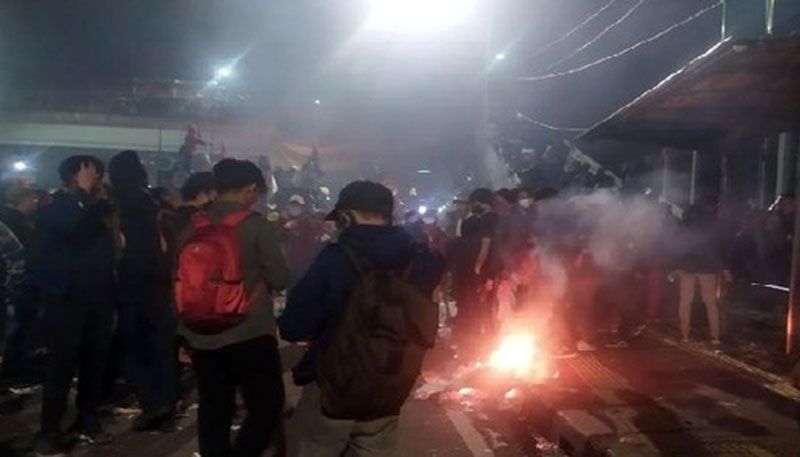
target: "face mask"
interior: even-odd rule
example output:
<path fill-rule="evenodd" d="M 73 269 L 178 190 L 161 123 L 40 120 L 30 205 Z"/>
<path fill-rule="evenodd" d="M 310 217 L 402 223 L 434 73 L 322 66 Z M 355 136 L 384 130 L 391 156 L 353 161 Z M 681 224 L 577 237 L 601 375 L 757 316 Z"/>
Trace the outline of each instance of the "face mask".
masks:
<path fill-rule="evenodd" d="M 533 200 L 531 199 L 523 199 L 519 201 L 519 205 L 523 208 L 527 209 L 531 207 L 533 203 Z"/>

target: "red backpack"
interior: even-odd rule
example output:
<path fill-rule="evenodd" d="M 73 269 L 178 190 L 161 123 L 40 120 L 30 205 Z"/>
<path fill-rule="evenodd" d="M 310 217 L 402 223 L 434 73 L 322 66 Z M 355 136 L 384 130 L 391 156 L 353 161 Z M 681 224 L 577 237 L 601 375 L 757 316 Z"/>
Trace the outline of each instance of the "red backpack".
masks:
<path fill-rule="evenodd" d="M 236 325 L 246 318 L 252 303 L 245 291 L 244 274 L 241 262 L 240 243 L 236 230 L 239 224 L 253 213 L 249 211 L 239 211 L 228 215 L 218 224 L 212 224 L 207 215 L 203 213 L 198 213 L 192 216 L 193 233 L 178 255 L 175 289 L 175 298 L 178 316 L 182 322 L 188 329 L 201 334 L 216 334 Z"/>

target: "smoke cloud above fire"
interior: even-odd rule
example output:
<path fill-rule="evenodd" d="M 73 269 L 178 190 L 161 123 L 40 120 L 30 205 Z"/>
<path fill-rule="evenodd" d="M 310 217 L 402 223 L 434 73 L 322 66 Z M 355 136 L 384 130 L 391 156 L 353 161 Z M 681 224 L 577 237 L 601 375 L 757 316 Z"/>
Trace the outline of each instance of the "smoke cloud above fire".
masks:
<path fill-rule="evenodd" d="M 678 241 L 670 240 L 673 220 L 668 213 L 668 208 L 654 200 L 641 197 L 625 197 L 608 190 L 598 190 L 592 193 L 542 201 L 537 206 L 535 229 L 536 247 L 535 252 L 543 277 L 550 282 L 556 296 L 562 297 L 566 289 L 568 262 L 574 262 L 581 252 L 588 252 L 595 265 L 603 269 L 622 269 L 631 267 L 656 256 L 664 256 L 667 250 L 671 251 L 673 247 L 667 245 Z"/>

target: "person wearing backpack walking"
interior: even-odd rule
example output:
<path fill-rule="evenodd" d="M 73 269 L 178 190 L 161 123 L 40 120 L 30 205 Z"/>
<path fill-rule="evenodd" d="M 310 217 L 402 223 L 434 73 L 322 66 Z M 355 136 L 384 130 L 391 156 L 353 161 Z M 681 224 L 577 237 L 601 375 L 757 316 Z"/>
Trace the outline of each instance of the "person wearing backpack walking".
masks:
<path fill-rule="evenodd" d="M 438 306 L 432 300 L 433 291 L 440 281 L 444 268 L 443 259 L 415 240 L 401 227 L 392 226 L 393 198 L 391 191 L 382 185 L 366 181 L 356 181 L 342 189 L 335 210 L 328 216 L 335 219 L 342 230 L 337 242 L 325 246 L 301 281 L 289 292 L 286 310 L 279 320 L 282 338 L 293 342 L 310 341 L 303 359 L 293 370 L 294 382 L 304 389 L 292 419 L 290 448 L 302 457 L 392 455 L 397 445 L 400 410 L 419 376 L 425 352 L 434 345 L 438 326 Z"/>
<path fill-rule="evenodd" d="M 213 173 L 219 199 L 205 211 L 193 215 L 191 227 L 180 236 L 175 288 L 175 301 L 180 324 L 179 331 L 191 349 L 193 365 L 197 375 L 199 400 L 198 432 L 199 450 L 202 457 L 260 456 L 274 439 L 279 455 L 284 455 L 281 424 L 284 401 L 284 391 L 272 304 L 272 293 L 283 288 L 287 279 L 285 261 L 279 246 L 279 228 L 251 209 L 267 191 L 267 186 L 260 170 L 250 161 L 224 159 L 214 166 Z M 230 434 L 236 403 L 237 387 L 241 394 L 247 414 L 233 443 Z"/>

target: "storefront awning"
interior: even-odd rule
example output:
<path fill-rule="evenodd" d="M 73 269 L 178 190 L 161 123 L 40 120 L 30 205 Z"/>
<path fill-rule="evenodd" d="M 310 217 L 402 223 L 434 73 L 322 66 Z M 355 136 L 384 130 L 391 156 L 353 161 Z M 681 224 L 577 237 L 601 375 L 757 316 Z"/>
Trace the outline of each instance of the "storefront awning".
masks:
<path fill-rule="evenodd" d="M 593 140 L 603 139 L 644 143 L 685 148 L 701 148 L 722 140 L 763 136 L 771 133 L 800 130 L 800 37 L 747 41 L 726 40 L 720 43 L 582 135 L 582 139 Z"/>

